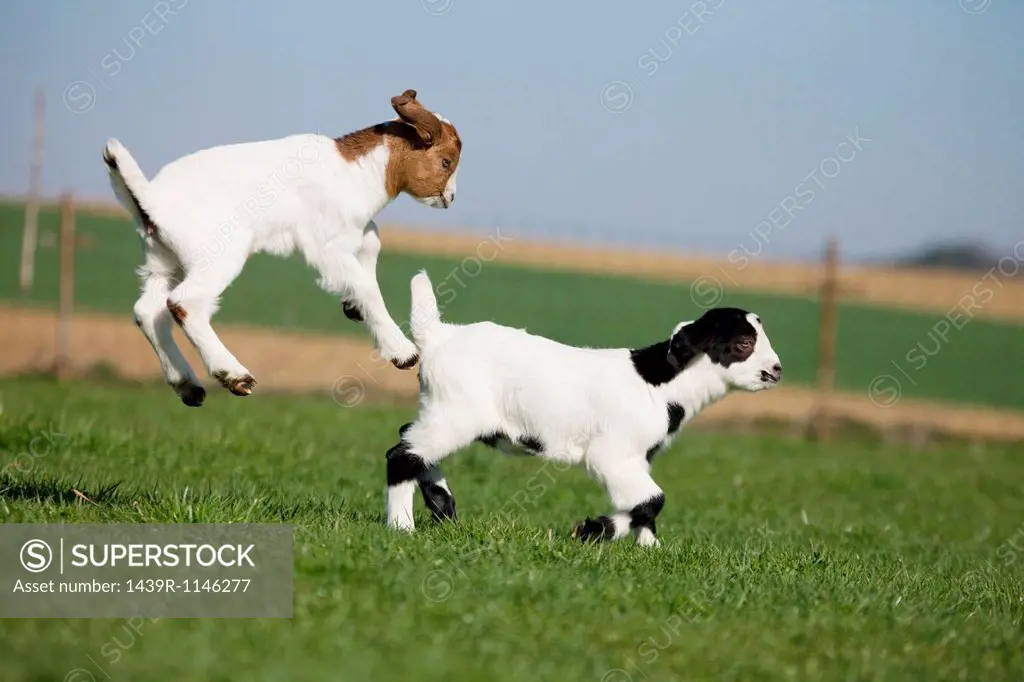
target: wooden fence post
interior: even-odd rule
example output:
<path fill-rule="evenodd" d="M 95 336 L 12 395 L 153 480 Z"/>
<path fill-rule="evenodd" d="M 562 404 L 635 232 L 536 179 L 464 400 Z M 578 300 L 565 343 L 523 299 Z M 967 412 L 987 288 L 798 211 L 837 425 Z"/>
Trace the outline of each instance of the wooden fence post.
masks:
<path fill-rule="evenodd" d="M 25 213 L 19 279 L 21 292 L 24 296 L 31 291 L 34 283 L 34 263 L 36 255 L 38 228 L 38 217 L 40 202 L 44 144 L 45 98 L 42 88 L 37 90 L 35 105 L 35 132 L 29 182 L 29 191 L 25 207 Z"/>
<path fill-rule="evenodd" d="M 813 418 L 813 430 L 818 440 L 830 440 L 832 431 L 832 419 L 830 404 L 835 382 L 835 348 L 837 333 L 837 304 L 839 284 L 838 259 L 838 248 L 835 238 L 830 238 L 826 249 L 823 279 L 820 298 L 820 319 L 817 374 L 818 391 L 817 404 Z"/>
<path fill-rule="evenodd" d="M 60 249 L 60 295 L 55 364 L 56 374 L 59 380 L 65 380 L 71 373 L 70 340 L 74 301 L 75 231 L 75 208 L 73 196 L 68 192 L 61 196 L 60 208 L 61 224 Z"/>

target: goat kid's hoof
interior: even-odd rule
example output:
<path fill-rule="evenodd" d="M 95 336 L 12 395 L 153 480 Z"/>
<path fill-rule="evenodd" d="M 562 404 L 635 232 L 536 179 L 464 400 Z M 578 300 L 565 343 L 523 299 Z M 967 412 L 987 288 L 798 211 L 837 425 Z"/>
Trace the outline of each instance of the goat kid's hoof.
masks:
<path fill-rule="evenodd" d="M 586 543 L 597 542 L 606 539 L 608 535 L 607 529 L 604 521 L 600 518 L 595 520 L 588 517 L 587 519 L 581 522 L 577 523 L 572 532 L 571 537 Z"/>
<path fill-rule="evenodd" d="M 398 358 L 392 359 L 391 361 L 394 366 L 401 370 L 407 370 L 413 368 L 417 363 L 419 359 L 418 353 L 403 360 Z"/>
<path fill-rule="evenodd" d="M 357 322 L 363 322 L 364 318 L 360 309 L 354 304 L 347 301 L 342 301 L 342 310 L 346 317 L 351 320 Z"/>
<path fill-rule="evenodd" d="M 206 390 L 201 386 L 185 382 L 172 386 L 185 406 L 192 407 L 201 407 L 206 397 Z"/>
<path fill-rule="evenodd" d="M 213 375 L 222 385 L 233 394 L 239 396 L 250 396 L 257 382 L 250 373 L 236 377 L 229 376 L 226 371 L 219 371 Z"/>

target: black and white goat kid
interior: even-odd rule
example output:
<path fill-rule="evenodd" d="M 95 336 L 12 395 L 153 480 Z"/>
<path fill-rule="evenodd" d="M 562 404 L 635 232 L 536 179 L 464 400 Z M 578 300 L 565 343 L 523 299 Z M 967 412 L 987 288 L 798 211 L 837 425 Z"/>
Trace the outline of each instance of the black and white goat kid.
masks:
<path fill-rule="evenodd" d="M 520 330 L 488 322 L 460 325 L 442 323 L 431 283 L 425 271 L 412 278 L 411 333 L 420 353 L 420 406 L 417 421 L 402 427 L 399 442 L 387 452 L 387 524 L 392 527 L 412 532 L 414 491 L 418 484 L 427 506 L 436 520 L 455 517 L 455 500 L 438 466 L 442 459 L 477 440 L 506 451 L 518 451 L 561 462 L 584 465 L 592 477 L 606 485 L 614 512 L 578 523 L 572 535 L 585 540 L 616 540 L 634 531 L 640 545 L 657 545 L 655 521 L 664 504 L 664 493 L 650 476 L 650 461 L 696 413 L 733 390 L 758 391 L 775 386 L 781 378 L 781 364 L 757 315 L 731 307 L 707 310 L 699 319 L 678 324 L 668 339 L 641 349 L 597 349 L 569 346 Z"/>

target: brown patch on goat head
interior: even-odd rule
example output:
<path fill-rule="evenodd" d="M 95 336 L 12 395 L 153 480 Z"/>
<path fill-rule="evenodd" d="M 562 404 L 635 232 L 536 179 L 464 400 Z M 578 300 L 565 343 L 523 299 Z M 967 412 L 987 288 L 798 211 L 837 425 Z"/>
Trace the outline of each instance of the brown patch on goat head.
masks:
<path fill-rule="evenodd" d="M 456 171 L 461 155 L 462 143 L 454 126 L 441 120 L 417 101 L 415 91 L 410 89 L 390 100 L 400 120 L 382 123 L 350 134 L 335 141 L 340 155 L 349 163 L 371 152 L 381 144 L 387 144 L 389 153 L 385 177 L 386 192 L 393 198 L 403 191 L 417 198 L 441 196 L 452 174 Z"/>
<path fill-rule="evenodd" d="M 402 95 L 392 99 L 392 105 L 402 121 L 415 131 L 415 136 L 394 136 L 389 138 L 389 159 L 386 184 L 390 195 L 394 196 L 403 191 L 417 198 L 441 196 L 449 179 L 456 170 L 460 159 L 462 143 L 454 126 L 441 120 L 419 103 L 414 90 L 407 90 Z"/>
<path fill-rule="evenodd" d="M 405 192 L 417 198 L 424 198 L 441 196 L 452 174 L 456 171 L 461 156 L 461 143 L 453 125 L 442 122 L 440 140 L 425 148 L 410 144 L 406 138 L 388 137 L 389 159 L 386 180 L 387 191 L 393 198 L 400 192 Z"/>
<path fill-rule="evenodd" d="M 181 326 L 187 316 L 187 311 L 179 304 L 168 299 L 166 303 L 168 310 L 176 322 Z"/>

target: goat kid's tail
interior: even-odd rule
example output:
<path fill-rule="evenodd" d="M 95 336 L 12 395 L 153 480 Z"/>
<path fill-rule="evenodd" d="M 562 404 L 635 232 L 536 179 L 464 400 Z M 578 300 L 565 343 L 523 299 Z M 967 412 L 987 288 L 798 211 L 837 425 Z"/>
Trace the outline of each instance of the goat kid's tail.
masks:
<path fill-rule="evenodd" d="M 414 342 L 420 349 L 433 338 L 440 329 L 442 324 L 435 294 L 430 280 L 425 270 L 421 270 L 411 279 L 411 288 L 412 308 L 410 314 L 410 327 Z"/>
<path fill-rule="evenodd" d="M 146 207 L 150 184 L 135 160 L 124 146 L 118 140 L 111 138 L 107 143 L 103 152 L 103 159 L 109 170 L 111 186 L 120 204 L 125 208 L 148 235 L 155 235 L 156 225 Z"/>

